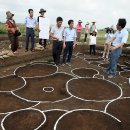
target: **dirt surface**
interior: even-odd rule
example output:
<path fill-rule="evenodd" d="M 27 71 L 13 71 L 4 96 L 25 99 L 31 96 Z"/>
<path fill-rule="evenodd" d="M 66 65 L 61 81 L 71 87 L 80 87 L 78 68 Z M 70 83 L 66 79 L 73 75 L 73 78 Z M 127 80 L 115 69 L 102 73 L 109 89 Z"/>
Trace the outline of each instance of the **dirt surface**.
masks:
<path fill-rule="evenodd" d="M 17 89 L 24 86 L 25 82 L 22 78 L 15 75 L 11 75 L 6 77 L 0 78 L 0 91 L 9 91 Z"/>
<path fill-rule="evenodd" d="M 130 71 L 123 71 L 125 72 L 121 72 L 120 75 L 126 78 L 130 78 Z"/>
<path fill-rule="evenodd" d="M 52 65 L 46 64 L 40 64 L 36 63 L 38 64 L 29 64 L 24 67 L 18 68 L 15 72 L 16 75 L 23 77 L 34 77 L 41 76 L 45 76 L 55 73 L 57 71 L 57 67 Z"/>
<path fill-rule="evenodd" d="M 46 125 L 44 125 L 38 130 L 53 130 L 55 122 L 57 121 L 55 120 L 59 120 L 57 119 L 65 113 L 67 112 L 60 110 L 62 111 L 58 110 L 51 110 L 53 111 L 45 112 L 45 113 L 47 120 L 45 124 Z"/>
<path fill-rule="evenodd" d="M 98 100 L 96 101 L 105 100 L 111 100 L 116 98 L 120 96 L 121 94 L 121 93 L 120 89 L 116 85 L 104 80 L 100 79 L 88 78 L 90 79 L 81 78 L 83 79 L 75 79 L 69 82 L 68 85 L 68 89 L 71 94 L 82 99 L 87 100 Z"/>
<path fill-rule="evenodd" d="M 79 77 L 92 77 L 97 74 L 99 73 L 97 71 L 93 69 L 79 68 L 80 69 L 76 69 L 72 71 L 74 75 L 78 76 Z"/>
<path fill-rule="evenodd" d="M 113 115 L 122 121 L 124 129 L 123 127 L 124 130 L 129 130 L 130 128 L 130 98 L 122 98 L 124 99 L 120 99 L 113 102 L 109 104 L 108 109 L 107 107 L 107 112 Z"/>
<path fill-rule="evenodd" d="M 15 96 L 14 96 L 10 93 L 0 93 L 0 113 L 5 113 L 14 111 L 27 108 L 31 107 L 35 105 L 37 104 L 35 103 L 27 102 L 20 99 Z"/>
<path fill-rule="evenodd" d="M 80 110 L 82 111 L 78 111 L 70 113 L 65 116 L 59 121 L 57 126 L 55 130 L 121 130 L 121 123 L 120 123 L 111 117 L 103 113 L 91 111 L 84 111 Z M 65 122 L 65 126 L 64 124 Z"/>
<path fill-rule="evenodd" d="M 116 85 L 119 85 L 122 90 L 122 97 L 130 97 L 130 86 L 127 78 L 123 78 L 117 71 L 117 77 L 113 79 L 108 79 L 107 74 L 103 72 L 103 68 L 99 67 L 98 68 L 98 64 L 106 64 L 108 61 L 101 59 L 103 48 L 103 46 L 97 46 L 97 51 L 96 56 L 90 55 L 87 50 L 89 45 L 78 45 L 74 51 L 74 54 L 72 59 L 71 66 L 66 65 L 64 66 L 58 66 L 58 72 L 56 72 L 57 68 L 52 65 L 52 46 L 48 44 L 48 49 L 41 51 L 30 52 L 25 53 L 24 48 L 18 50 L 18 56 L 8 58 L 0 61 L 0 76 L 3 78 L 0 78 L 0 122 L 6 116 L 8 112 L 12 112 L 12 114 L 6 118 L 4 124 L 7 130 L 32 130 L 41 124 L 45 120 L 41 114 L 38 110 L 43 111 L 50 110 L 49 112 L 45 112 L 46 118 L 47 120 L 39 130 L 53 130 L 55 123 L 61 115 L 65 114 L 64 110 L 71 111 L 79 109 L 91 109 L 84 112 L 83 111 L 70 114 L 63 119 L 56 130 L 108 130 L 129 130 L 130 122 L 124 123 L 128 120 L 123 120 L 124 118 L 129 119 L 129 101 L 124 99 L 123 103 L 115 103 L 114 110 L 112 106 L 110 113 L 114 116 L 117 116 L 122 122 L 120 123 L 112 117 L 102 113 L 98 112 L 93 112 L 93 110 L 97 110 L 104 111 L 106 106 L 110 101 L 105 101 L 101 102 L 81 100 L 79 98 L 87 99 L 104 100 L 112 100 L 119 97 L 120 93 L 119 88 Z M 72 70 L 78 68 L 92 68 L 98 70 L 100 75 L 96 75 L 97 78 L 86 79 L 83 81 L 78 80 L 74 83 L 69 86 L 72 93 L 78 97 L 76 98 L 68 93 L 66 87 L 66 83 L 71 79 L 75 77 L 71 72 Z M 129 51 L 123 50 L 124 55 L 120 59 L 119 63 L 122 65 L 127 65 L 130 60 L 128 53 Z M 29 77 L 25 79 L 27 83 L 25 87 L 21 88 L 24 83 L 22 79 L 16 76 L 10 76 L 6 77 L 6 75 L 14 74 L 15 69 L 21 66 L 25 66 L 16 70 L 16 74 L 20 76 Z M 75 72 L 83 76 L 89 73 L 89 77 L 96 73 L 82 70 L 79 72 Z M 4 42 L 7 49 L 9 44 L 8 40 L 1 43 L 3 45 Z M 28 111 L 27 108 L 36 108 L 36 111 Z M 105 80 L 108 80 L 116 84 L 115 86 Z M 13 125 L 18 121 L 19 125 Z M 51 92 L 45 92 L 44 89 Z M 16 91 L 11 91 L 16 89 L 20 89 Z M 53 109 L 62 109 L 61 111 Z M 117 110 L 119 114 L 115 114 Z M 1 127 L 0 130 L 4 130 Z M 6 40 L 6 39 L 3 38 L 2 40 Z M 24 44 L 24 40 L 22 44 Z M 22 109 L 26 111 L 20 110 Z M 35 77 L 40 76 L 42 77 Z M 8 91 L 10 92 L 3 92 Z M 129 71 L 128 74 L 129 77 Z"/>
<path fill-rule="evenodd" d="M 45 120 L 45 118 L 41 112 L 34 110 L 23 110 L 25 111 L 16 112 L 9 115 L 8 118 L 5 119 L 3 123 L 4 128 L 7 130 L 33 130 L 39 127 Z M 31 122 L 30 120 L 31 118 Z"/>
<path fill-rule="evenodd" d="M 66 88 L 66 82 L 72 78 L 74 77 L 63 73 L 58 73 L 53 75 L 46 77 L 36 78 L 26 79 L 27 83 L 27 85 L 23 88 L 15 92 L 14 93 L 19 96 L 32 101 L 53 101 L 62 100 L 71 96 L 67 93 Z M 43 91 L 44 86 L 45 87 L 51 87 L 55 90 L 51 92 L 47 92 Z"/>

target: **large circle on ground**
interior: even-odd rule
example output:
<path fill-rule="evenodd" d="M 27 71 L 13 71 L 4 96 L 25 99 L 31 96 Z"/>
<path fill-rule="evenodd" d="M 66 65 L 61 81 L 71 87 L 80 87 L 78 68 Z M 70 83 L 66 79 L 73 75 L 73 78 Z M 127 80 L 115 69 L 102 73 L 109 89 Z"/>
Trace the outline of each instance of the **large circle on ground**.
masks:
<path fill-rule="evenodd" d="M 63 100 L 70 97 L 71 96 L 67 93 L 66 86 L 66 82 L 71 79 L 73 78 L 73 76 L 65 73 L 56 73 L 56 74 L 49 76 L 43 77 L 27 78 L 26 79 L 27 83 L 24 88 L 23 88 L 19 90 L 14 92 L 14 94 L 15 94 L 23 99 L 31 101 L 48 101 L 52 102 L 60 100 Z M 46 91 L 42 91 L 47 89 L 44 88 L 52 88 L 53 91 L 48 92 Z"/>
<path fill-rule="evenodd" d="M 57 121 L 55 125 L 54 130 L 121 130 L 121 123 L 113 117 L 110 115 L 99 111 L 89 110 L 74 110 L 76 111 L 72 111 L 67 113 L 60 117 L 58 121 Z"/>
<path fill-rule="evenodd" d="M 0 80 L 0 91 L 12 91 L 20 88 L 24 86 L 25 84 L 25 80 L 22 78 L 15 75 L 9 75 L 11 76 L 1 77 Z"/>
<path fill-rule="evenodd" d="M 121 73 L 120 71 L 120 76 L 124 77 L 125 78 L 130 78 L 130 71 L 122 71 Z"/>
<path fill-rule="evenodd" d="M 38 64 L 29 64 L 25 66 L 17 68 L 14 73 L 19 76 L 24 77 L 41 77 L 53 74 L 57 72 L 58 70 L 58 68 L 54 65 L 44 63 L 46 64 L 43 63 L 43 64 L 38 63 L 40 64 L 36 63 Z"/>
<path fill-rule="evenodd" d="M 3 92 L 5 93 L 0 93 L 0 114 L 8 113 L 11 112 L 19 110 L 28 108 L 33 106 L 37 104 L 35 103 L 27 102 L 20 99 L 10 93 L 7 93 Z"/>
<path fill-rule="evenodd" d="M 29 110 L 25 110 L 12 113 L 8 115 L 4 118 L 2 122 L 2 126 L 4 130 L 35 130 L 42 126 L 46 120 L 46 118 L 44 114 L 38 110 L 31 109 Z"/>
<path fill-rule="evenodd" d="M 73 70 L 72 69 L 72 73 L 78 77 L 83 77 L 81 78 L 88 77 L 92 77 L 97 74 L 98 74 L 100 73 L 96 70 L 91 68 L 77 68 Z"/>
<path fill-rule="evenodd" d="M 78 79 L 74 79 L 70 80 L 67 84 L 67 89 L 70 95 L 71 95 L 79 99 L 87 101 L 107 101 L 112 100 L 118 98 L 122 96 L 122 92 L 121 88 L 117 85 L 109 81 L 101 79 L 95 78 L 80 78 Z"/>
<path fill-rule="evenodd" d="M 114 116 L 120 120 L 121 120 L 122 123 L 124 128 L 122 129 L 125 130 L 130 130 L 130 98 L 123 98 L 113 101 L 107 105 L 106 110 L 106 111 Z"/>

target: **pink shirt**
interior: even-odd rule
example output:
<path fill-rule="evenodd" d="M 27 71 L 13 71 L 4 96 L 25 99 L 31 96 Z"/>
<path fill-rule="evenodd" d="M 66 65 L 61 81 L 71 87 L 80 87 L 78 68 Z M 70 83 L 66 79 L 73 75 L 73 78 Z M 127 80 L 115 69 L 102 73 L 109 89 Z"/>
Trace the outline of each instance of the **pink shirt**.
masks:
<path fill-rule="evenodd" d="M 77 28 L 76 32 L 82 32 L 82 25 L 81 24 L 77 24 Z"/>

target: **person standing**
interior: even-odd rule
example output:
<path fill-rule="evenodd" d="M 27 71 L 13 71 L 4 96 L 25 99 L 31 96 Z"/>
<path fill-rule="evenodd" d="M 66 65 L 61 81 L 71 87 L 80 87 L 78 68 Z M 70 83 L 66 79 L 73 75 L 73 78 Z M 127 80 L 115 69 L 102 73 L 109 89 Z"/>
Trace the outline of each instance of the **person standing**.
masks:
<path fill-rule="evenodd" d="M 35 38 L 34 40 L 35 35 L 35 31 L 34 31 L 36 26 L 36 22 L 37 23 L 35 18 L 33 17 L 34 13 L 33 9 L 29 9 L 28 12 L 29 14 L 30 15 L 25 18 L 26 30 L 26 49 L 25 47 L 26 51 L 25 49 L 26 53 L 28 51 L 29 43 L 29 39 L 31 36 L 31 46 L 30 50 L 33 51 L 34 51 L 34 44 L 35 40 L 34 42 Z"/>
<path fill-rule="evenodd" d="M 87 24 L 85 26 L 85 35 L 84 42 L 88 41 L 87 40 L 87 38 L 89 31 L 89 23 L 87 21 Z"/>
<path fill-rule="evenodd" d="M 81 38 L 82 30 L 83 26 L 82 28 L 82 22 L 83 21 L 79 20 L 76 28 L 77 28 L 76 33 L 77 31 L 77 41 L 80 42 Z"/>
<path fill-rule="evenodd" d="M 71 65 L 70 62 L 71 64 L 71 59 L 73 51 L 74 47 L 75 49 L 76 41 L 76 36 L 77 38 L 76 34 L 76 30 L 74 28 L 74 21 L 73 20 L 69 20 L 68 22 L 69 28 L 66 28 L 64 32 L 64 36 L 63 34 L 64 38 L 64 42 L 63 45 L 64 49 L 63 58 L 63 67 L 66 63 L 67 64 L 70 66 Z M 68 58 L 67 56 L 68 54 Z"/>
<path fill-rule="evenodd" d="M 51 32 L 51 34 L 50 35 L 53 40 L 53 47 L 52 51 L 53 49 L 52 53 L 54 61 L 54 62 L 56 65 L 60 65 L 60 57 L 62 52 L 63 46 L 63 37 L 64 27 L 62 27 L 62 25 L 63 19 L 60 17 L 58 17 L 56 21 L 57 22 L 56 26 L 52 27 Z"/>
<path fill-rule="evenodd" d="M 102 58 L 107 58 L 108 59 L 109 58 L 109 54 L 111 45 L 111 43 L 105 43 L 104 46 L 104 50 Z M 105 36 L 106 41 L 107 41 L 113 38 L 114 36 L 114 30 L 110 28 L 107 28 Z"/>
<path fill-rule="evenodd" d="M 46 10 L 42 9 L 40 9 L 39 14 L 40 12 L 40 17 L 39 15 L 37 19 L 38 25 L 38 30 L 40 33 L 41 29 L 41 27 L 40 29 L 39 24 L 40 20 L 38 19 L 45 19 L 45 16 L 44 16 L 46 12 Z M 46 49 L 47 43 L 47 39 L 44 39 L 40 37 L 40 34 L 39 36 L 39 44 L 45 48 L 43 49 Z M 44 42 L 43 43 L 43 41 L 44 41 Z"/>
<path fill-rule="evenodd" d="M 9 11 L 6 12 L 7 18 L 7 20 L 5 24 L 6 28 L 8 32 L 8 36 L 11 43 L 11 49 L 13 53 L 13 54 L 17 53 L 18 45 L 19 47 L 18 42 L 18 36 L 15 35 L 16 31 L 19 30 L 16 24 L 15 20 L 13 20 L 13 18 L 14 14 L 13 14 Z"/>
<path fill-rule="evenodd" d="M 117 65 L 120 55 L 121 57 L 123 45 L 127 43 L 128 37 L 128 32 L 125 28 L 127 21 L 126 23 L 126 19 L 119 19 L 116 28 L 117 26 L 117 31 L 114 37 L 114 38 L 111 39 L 106 42 L 107 43 L 112 43 L 110 50 L 111 50 L 110 58 L 107 70 L 108 78 L 114 78 L 116 75 Z"/>
<path fill-rule="evenodd" d="M 92 24 L 90 28 L 90 36 L 91 34 L 92 33 L 96 30 L 97 30 L 96 26 L 96 22 L 92 22 Z"/>
<path fill-rule="evenodd" d="M 90 38 L 89 44 L 90 46 L 90 56 L 92 53 L 92 49 L 93 51 L 94 56 L 96 53 L 96 42 L 97 32 L 93 31 L 93 33 L 91 33 Z"/>

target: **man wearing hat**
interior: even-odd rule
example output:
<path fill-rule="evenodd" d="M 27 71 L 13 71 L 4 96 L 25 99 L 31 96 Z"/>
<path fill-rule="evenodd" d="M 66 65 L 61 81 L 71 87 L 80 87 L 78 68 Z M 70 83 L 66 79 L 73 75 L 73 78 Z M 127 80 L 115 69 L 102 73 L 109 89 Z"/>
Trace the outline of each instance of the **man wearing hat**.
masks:
<path fill-rule="evenodd" d="M 85 26 L 85 35 L 84 42 L 86 42 L 89 31 L 89 22 L 87 22 Z"/>
<path fill-rule="evenodd" d="M 16 30 L 18 30 L 17 26 L 15 22 L 15 20 L 13 20 L 13 18 L 14 14 L 13 14 L 9 11 L 6 12 L 7 18 L 7 20 L 5 24 L 6 28 L 8 32 L 8 36 L 11 43 L 11 49 L 14 55 L 17 51 L 18 47 L 18 37 L 16 36 L 15 35 Z"/>
<path fill-rule="evenodd" d="M 90 28 L 90 34 L 92 34 L 96 29 L 96 24 L 95 26 L 96 22 L 92 22 L 92 24 Z"/>
<path fill-rule="evenodd" d="M 34 44 L 35 40 L 34 42 L 35 33 L 34 30 L 36 26 L 36 20 L 33 15 L 34 15 L 33 9 L 29 9 L 28 12 L 29 14 L 30 15 L 25 18 L 26 30 L 26 49 L 25 47 L 26 51 L 25 49 L 26 53 L 28 51 L 29 43 L 29 39 L 31 36 L 31 48 L 30 49 L 33 53 L 34 49 Z"/>
<path fill-rule="evenodd" d="M 82 28 L 82 22 L 83 21 L 79 20 L 77 26 L 77 31 L 76 29 L 77 35 L 77 41 L 80 42 L 80 41 L 82 30 L 83 26 Z"/>
<path fill-rule="evenodd" d="M 39 15 L 37 19 L 38 24 L 39 38 L 39 44 L 45 48 L 43 49 L 46 49 L 47 41 L 46 37 L 42 35 L 43 36 L 40 36 L 40 32 L 44 29 L 45 29 L 45 27 L 43 28 L 40 27 L 39 24 L 43 24 L 39 22 L 44 22 L 46 18 L 45 17 L 46 9 L 45 11 L 42 7 L 39 12 L 40 13 L 40 17 Z M 48 33 L 49 35 L 49 31 L 48 29 Z M 44 19 L 44 20 L 43 21 L 43 19 Z M 47 30 L 46 29 L 46 31 L 47 31 Z"/>

